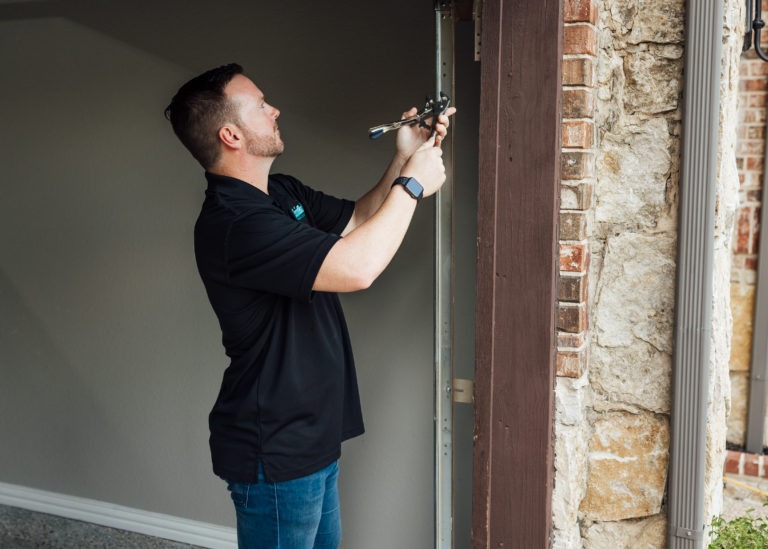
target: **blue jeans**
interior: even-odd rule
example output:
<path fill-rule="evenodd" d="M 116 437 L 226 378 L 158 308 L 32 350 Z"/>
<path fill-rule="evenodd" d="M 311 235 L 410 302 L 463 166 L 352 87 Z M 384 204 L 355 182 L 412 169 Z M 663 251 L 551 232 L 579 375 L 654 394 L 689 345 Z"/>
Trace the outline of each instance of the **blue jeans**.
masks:
<path fill-rule="evenodd" d="M 341 521 L 337 483 L 339 462 L 335 461 L 327 467 L 313 474 L 289 481 L 273 483 L 266 482 L 260 466 L 258 483 L 227 483 L 236 510 L 238 549 L 338 549 L 341 539 Z"/>

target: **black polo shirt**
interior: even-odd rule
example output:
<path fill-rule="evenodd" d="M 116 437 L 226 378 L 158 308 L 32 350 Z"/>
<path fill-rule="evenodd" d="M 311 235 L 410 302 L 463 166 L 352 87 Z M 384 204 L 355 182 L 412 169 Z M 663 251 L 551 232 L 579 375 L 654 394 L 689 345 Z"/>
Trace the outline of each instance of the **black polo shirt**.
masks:
<path fill-rule="evenodd" d="M 284 175 L 269 176 L 269 195 L 241 180 L 207 173 L 208 187 L 195 230 L 196 262 L 210 301 L 220 323 L 224 348 L 231 361 L 224 373 L 220 392 L 208 419 L 214 473 L 227 480 L 237 482 L 257 482 L 258 464 L 262 463 L 267 481 L 285 481 L 318 471 L 339 457 L 341 442 L 364 432 L 352 351 L 341 306 L 337 294 L 311 291 L 321 264 L 352 215 L 355 203 L 330 197 Z"/>

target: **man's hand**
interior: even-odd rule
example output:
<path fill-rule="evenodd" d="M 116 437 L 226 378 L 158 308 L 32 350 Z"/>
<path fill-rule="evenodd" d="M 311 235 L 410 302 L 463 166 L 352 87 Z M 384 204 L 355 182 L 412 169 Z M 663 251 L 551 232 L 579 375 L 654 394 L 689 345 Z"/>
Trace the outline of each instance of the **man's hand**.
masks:
<path fill-rule="evenodd" d="M 402 127 L 398 131 L 396 143 L 397 152 L 377 185 L 356 201 L 355 210 L 349 222 L 343 231 L 341 236 L 346 236 L 362 224 L 377 212 L 390 192 L 392 183 L 398 176 L 406 176 L 415 177 L 424 187 L 424 197 L 433 194 L 441 186 L 445 179 L 444 168 L 439 154 L 429 153 L 416 158 L 406 171 L 405 166 L 428 141 L 433 149 L 441 150 L 433 145 L 439 145 L 447 134 L 447 129 L 449 125 L 449 117 L 457 111 L 454 107 L 449 107 L 444 115 L 439 116 L 434 140 L 430 139 L 429 128 L 420 128 L 415 125 Z M 415 117 L 418 111 L 415 107 L 403 114 L 403 118 Z M 439 161 L 439 167 L 430 168 L 427 160 L 430 156 Z"/>
<path fill-rule="evenodd" d="M 435 146 L 436 140 L 438 136 L 427 140 L 410 158 L 401 171 L 401 175 L 405 177 L 413 177 L 421 184 L 424 190 L 423 197 L 430 196 L 436 192 L 446 180 L 445 167 L 442 158 L 442 149 Z"/>
<path fill-rule="evenodd" d="M 419 127 L 418 125 L 400 127 L 398 131 L 396 142 L 397 153 L 402 159 L 407 160 L 430 138 L 430 132 L 428 128 Z M 447 129 L 450 124 L 449 117 L 456 112 L 456 108 L 450 106 L 444 114 L 439 116 L 436 128 L 437 132 L 435 144 L 438 147 L 447 134 Z M 414 107 L 402 114 L 402 119 L 412 118 L 417 115 L 418 110 Z"/>

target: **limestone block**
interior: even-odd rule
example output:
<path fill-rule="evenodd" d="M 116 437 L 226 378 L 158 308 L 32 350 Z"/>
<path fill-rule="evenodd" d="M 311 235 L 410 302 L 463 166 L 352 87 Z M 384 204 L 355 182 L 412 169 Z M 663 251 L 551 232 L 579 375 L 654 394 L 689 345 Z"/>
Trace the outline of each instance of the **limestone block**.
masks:
<path fill-rule="evenodd" d="M 668 412 L 669 406 L 670 376 L 674 326 L 675 240 L 673 236 L 664 234 L 648 235 L 625 233 L 608 238 L 594 305 L 594 344 L 591 350 L 590 377 L 594 388 L 610 400 L 627 403 L 658 412 Z"/>
<path fill-rule="evenodd" d="M 636 44 L 646 42 L 661 44 L 681 44 L 684 39 L 684 22 L 685 4 L 684 0 L 673 0 L 669 1 L 651 1 L 635 2 L 642 6 L 637 12 L 632 27 L 632 31 L 627 39 L 627 43 Z"/>
<path fill-rule="evenodd" d="M 624 96 L 625 110 L 629 113 L 635 113 L 640 112 L 650 114 L 669 112 L 676 109 L 680 98 L 682 70 L 682 61 L 678 59 L 670 59 L 661 57 L 657 51 L 641 51 L 627 54 L 624 59 L 624 69 L 626 76 L 626 87 Z"/>
<path fill-rule="evenodd" d="M 555 434 L 555 452 L 554 461 L 555 469 L 554 488 L 552 498 L 552 507 L 553 527 L 566 531 L 573 525 L 578 523 L 579 506 L 584 496 L 587 470 L 587 435 L 585 431 L 586 425 L 570 426 L 556 425 Z"/>
<path fill-rule="evenodd" d="M 597 159 L 598 177 L 595 194 L 597 199 L 595 211 L 596 221 L 633 226 L 654 227 L 666 206 L 666 187 L 672 163 L 670 156 L 670 138 L 666 120 L 657 118 L 635 126 L 621 128 L 622 133 L 605 133 Z"/>
<path fill-rule="evenodd" d="M 735 283 L 730 286 L 731 310 L 733 320 L 733 329 L 730 360 L 730 371 L 749 371 L 751 360 L 755 290 L 754 286 Z"/>
<path fill-rule="evenodd" d="M 666 482 L 669 446 L 669 426 L 666 418 L 652 414 L 608 413 L 596 421 L 589 451 L 589 474 L 586 494 L 581 504 L 581 511 L 590 521 L 615 521 L 654 515 L 660 512 Z"/>
<path fill-rule="evenodd" d="M 674 236 L 662 234 L 650 235 L 623 233 L 608 239 L 596 301 L 595 327 L 598 345 L 605 347 L 624 347 L 632 345 L 638 339 L 647 342 L 662 352 L 672 353 L 674 310 L 675 258 L 676 244 Z"/>
<path fill-rule="evenodd" d="M 593 347 L 591 354 L 590 375 L 596 396 L 600 401 L 595 403 L 601 410 L 620 409 L 643 409 L 659 413 L 670 413 L 670 401 L 672 357 L 650 345 L 639 341 L 627 347 L 612 349 Z"/>
<path fill-rule="evenodd" d="M 623 61 L 620 55 L 611 48 L 601 49 L 599 61 L 597 65 L 597 79 L 598 83 L 596 93 L 597 100 L 596 105 L 595 121 L 598 129 L 598 139 L 599 147 L 602 148 L 603 132 L 612 132 L 614 127 L 623 116 L 623 101 L 621 100 L 626 82 L 623 66 Z M 612 39 L 610 33 L 604 28 L 600 35 L 603 42 L 610 44 Z"/>
<path fill-rule="evenodd" d="M 739 118 L 738 100 L 739 70 L 743 32 L 730 35 L 725 41 L 723 70 L 721 77 L 720 97 L 721 109 L 719 138 L 720 146 L 718 157 L 717 205 L 715 220 L 715 236 L 726 239 L 724 245 L 730 249 L 730 240 L 735 214 L 740 204 L 739 195 L 740 182 L 736 160 L 737 129 L 740 123 Z M 726 20 L 733 13 L 726 10 Z"/>
<path fill-rule="evenodd" d="M 746 25 L 745 16 L 746 12 L 745 3 L 738 0 L 726 0 L 724 4 L 723 16 L 724 26 L 724 34 L 727 39 L 733 39 L 733 52 L 741 53 L 741 43 L 736 40 L 743 40 Z M 725 42 L 726 46 L 729 43 Z"/>
<path fill-rule="evenodd" d="M 589 380 L 585 377 L 575 379 L 559 377 L 556 378 L 555 395 L 555 405 L 556 423 L 563 425 L 577 425 L 586 422 L 585 413 L 585 409 L 587 402 L 587 395 L 585 387 Z"/>
<path fill-rule="evenodd" d="M 731 409 L 727 419 L 727 441 L 732 443 L 741 445 L 745 443 L 749 381 L 747 372 L 736 371 L 732 371 L 730 375 L 731 387 Z"/>
<path fill-rule="evenodd" d="M 605 22 L 606 26 L 613 31 L 613 35 L 617 37 L 625 35 L 631 32 L 638 11 L 637 0 L 615 0 L 608 2 L 609 10 L 602 9 L 601 13 L 606 15 L 608 19 Z"/>
<path fill-rule="evenodd" d="M 583 549 L 662 549 L 666 547 L 666 518 L 662 515 L 656 515 L 646 519 L 636 520 L 627 520 L 616 522 L 595 523 L 586 528 Z"/>
<path fill-rule="evenodd" d="M 610 4 L 608 25 L 616 31 L 616 35 L 631 44 L 637 44 L 645 42 L 658 43 L 682 43 L 684 30 L 684 0 L 665 1 L 613 0 Z"/>
<path fill-rule="evenodd" d="M 580 529 L 578 523 L 569 526 L 565 529 L 554 528 L 552 532 L 552 549 L 582 549 L 583 547 Z"/>
<path fill-rule="evenodd" d="M 578 519 L 579 507 L 585 492 L 587 469 L 587 447 L 589 423 L 584 411 L 589 404 L 588 376 L 584 375 L 580 378 L 556 378 L 555 403 L 556 416 L 554 460 L 555 473 L 552 499 L 553 547 L 561 549 L 581 549 L 581 536 Z"/>
<path fill-rule="evenodd" d="M 729 365 L 732 351 L 733 315 L 731 308 L 731 287 L 730 276 L 731 249 L 727 244 L 731 241 L 727 236 L 718 237 L 718 229 L 716 224 L 713 263 L 713 303 L 710 372 L 711 370 L 711 385 L 709 397 L 709 406 L 713 412 L 721 405 L 723 409 L 723 418 L 727 416 L 731 406 L 730 369 Z M 725 422 L 723 422 L 723 437 L 725 437 Z"/>
<path fill-rule="evenodd" d="M 723 505 L 723 468 L 726 456 L 726 417 L 724 399 L 718 394 L 717 399 L 710 403 L 707 419 L 706 458 L 704 485 L 704 517 L 711 517 L 722 513 Z M 716 382 L 716 394 L 721 392 L 717 386 L 722 384 Z M 724 365 L 720 370 L 724 371 Z"/>

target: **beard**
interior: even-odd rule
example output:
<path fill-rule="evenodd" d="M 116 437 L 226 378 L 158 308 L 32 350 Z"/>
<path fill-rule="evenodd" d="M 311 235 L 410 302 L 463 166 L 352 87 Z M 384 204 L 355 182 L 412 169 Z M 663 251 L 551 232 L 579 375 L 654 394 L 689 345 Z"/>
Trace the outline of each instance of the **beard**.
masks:
<path fill-rule="evenodd" d="M 284 152 L 284 144 L 276 130 L 274 134 L 270 135 L 258 135 L 246 129 L 246 150 L 248 154 L 255 156 L 271 158 L 275 158 Z"/>

